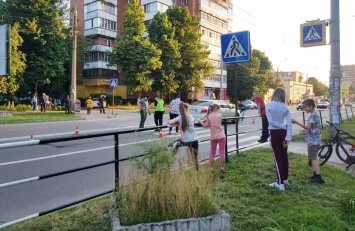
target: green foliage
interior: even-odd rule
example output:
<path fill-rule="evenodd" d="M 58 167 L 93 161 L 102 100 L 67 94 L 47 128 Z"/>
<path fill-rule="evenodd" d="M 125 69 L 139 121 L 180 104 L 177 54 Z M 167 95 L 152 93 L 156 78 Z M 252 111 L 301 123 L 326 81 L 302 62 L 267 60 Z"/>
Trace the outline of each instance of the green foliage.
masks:
<path fill-rule="evenodd" d="M 165 13 L 168 17 L 170 23 L 175 30 L 174 40 L 178 40 L 178 44 L 181 62 L 181 67 L 175 70 L 175 80 L 179 85 L 179 92 L 182 98 L 187 98 L 187 94 L 191 92 L 193 86 L 198 91 L 204 88 L 203 80 L 208 77 L 213 76 L 215 68 L 208 59 L 210 52 L 207 45 L 201 43 L 200 39 L 201 35 L 198 33 L 199 29 L 199 23 L 196 17 L 191 15 L 187 7 L 177 7 L 173 8 L 169 8 Z"/>
<path fill-rule="evenodd" d="M 4 3 L 4 8 L 5 22 L 14 25 L 19 24 L 19 35 L 23 38 L 23 42 L 19 49 L 26 57 L 26 67 L 23 76 L 27 77 L 20 82 L 24 87 L 33 86 L 37 83 L 45 84 L 50 82 L 54 79 L 63 76 L 65 69 L 64 63 L 71 57 L 69 55 L 70 47 L 68 47 L 67 40 L 69 31 L 65 29 L 65 6 L 62 0 L 53 0 L 49 1 L 45 0 L 30 1 L 14 0 L 9 0 Z"/>
<path fill-rule="evenodd" d="M 227 76 L 227 84 L 228 86 L 227 91 L 229 96 L 234 103 L 236 95 L 238 100 L 244 100 L 252 97 L 252 92 L 255 90 L 259 91 L 260 95 L 265 94 L 269 88 L 273 86 L 273 80 L 274 76 L 271 70 L 271 63 L 264 53 L 256 49 L 252 49 L 252 54 L 251 61 L 247 62 L 229 64 L 227 68 L 228 71 Z M 237 88 L 237 90 L 234 89 Z"/>
<path fill-rule="evenodd" d="M 122 68 L 123 73 L 129 92 L 142 91 L 150 91 L 152 87 L 151 72 L 161 67 L 161 63 L 160 59 L 161 51 L 158 49 L 151 43 L 149 38 L 142 38 L 143 34 L 146 30 L 144 23 L 145 15 L 138 0 L 133 0 L 125 6 L 125 9 L 122 34 L 116 40 L 116 46 L 110 54 L 109 54 L 111 66 L 118 66 Z"/>
<path fill-rule="evenodd" d="M 122 102 L 123 98 L 120 96 L 115 96 L 114 99 L 115 103 L 114 104 L 117 105 L 122 104 Z M 107 104 L 112 105 L 114 105 L 112 104 L 113 100 L 113 96 L 112 95 L 108 95 L 106 98 Z"/>
<path fill-rule="evenodd" d="M 16 23 L 11 27 L 11 33 L 10 37 L 11 41 L 11 71 L 10 76 L 2 77 L 0 79 L 0 94 L 12 94 L 16 92 L 19 88 L 19 83 L 21 79 L 26 66 L 25 61 L 26 63 L 26 58 L 25 54 L 21 51 L 18 49 L 22 46 L 23 41 L 22 37 L 19 34 L 19 25 L 20 24 Z"/>
<path fill-rule="evenodd" d="M 172 93 L 176 93 L 179 87 L 179 83 L 175 79 L 175 71 L 181 67 L 181 58 L 179 50 L 179 45 L 177 40 L 175 40 L 175 29 L 169 19 L 167 15 L 159 12 L 155 14 L 151 23 L 148 28 L 149 37 L 151 41 L 156 47 L 162 51 L 161 57 L 162 67 L 152 72 L 152 76 L 154 79 L 153 90 L 167 93 L 168 94 Z"/>
<path fill-rule="evenodd" d="M 66 114 L 63 112 L 55 112 L 37 113 L 30 112 L 26 113 L 21 113 L 17 114 L 17 113 L 10 117 L 0 117 L 0 124 L 19 123 L 24 122 L 45 121 L 69 120 L 76 119 L 78 115 L 72 114 Z"/>
<path fill-rule="evenodd" d="M 308 83 L 313 85 L 313 91 L 316 96 L 322 96 L 327 97 L 329 94 L 329 87 L 324 84 L 320 82 L 314 77 L 309 77 L 308 79 Z"/>

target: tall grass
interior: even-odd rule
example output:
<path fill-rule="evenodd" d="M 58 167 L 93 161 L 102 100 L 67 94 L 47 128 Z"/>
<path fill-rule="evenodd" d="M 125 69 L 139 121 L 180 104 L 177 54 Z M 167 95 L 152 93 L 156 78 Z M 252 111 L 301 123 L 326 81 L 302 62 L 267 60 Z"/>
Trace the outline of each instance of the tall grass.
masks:
<path fill-rule="evenodd" d="M 130 182 L 128 184 L 118 187 L 116 195 L 119 215 L 122 225 L 126 226 L 143 223 L 157 222 L 195 217 L 204 217 L 217 213 L 217 208 L 213 202 L 212 197 L 211 182 L 211 176 L 207 168 L 201 168 L 199 172 L 190 169 L 177 171 L 172 171 L 171 167 L 174 161 L 174 154 L 167 150 L 167 146 L 160 146 L 156 144 L 150 144 L 145 146 L 145 157 L 136 162 L 136 166 L 141 170 L 144 176 L 150 176 L 145 178 L 134 176 L 132 171 Z"/>

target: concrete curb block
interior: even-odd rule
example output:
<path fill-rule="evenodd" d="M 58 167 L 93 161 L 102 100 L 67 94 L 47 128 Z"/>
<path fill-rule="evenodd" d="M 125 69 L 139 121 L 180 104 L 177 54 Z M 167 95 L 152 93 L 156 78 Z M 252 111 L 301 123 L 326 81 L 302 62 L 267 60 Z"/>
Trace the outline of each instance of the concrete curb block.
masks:
<path fill-rule="evenodd" d="M 152 223 L 140 224 L 132 226 L 121 226 L 120 221 L 118 217 L 112 217 L 112 230 L 115 231 L 230 231 L 230 215 L 221 209 L 218 214 L 205 217 L 201 218 L 197 218 L 181 219 L 156 223 Z"/>
<path fill-rule="evenodd" d="M 9 117 L 13 116 L 13 112 L 9 111 L 0 111 L 0 117 Z"/>

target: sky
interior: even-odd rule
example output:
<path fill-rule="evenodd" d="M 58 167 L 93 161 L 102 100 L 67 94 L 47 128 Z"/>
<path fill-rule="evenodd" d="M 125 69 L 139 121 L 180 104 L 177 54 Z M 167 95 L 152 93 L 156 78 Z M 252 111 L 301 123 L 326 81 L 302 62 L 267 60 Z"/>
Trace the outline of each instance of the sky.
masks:
<path fill-rule="evenodd" d="M 328 85 L 329 81 L 330 62 L 329 27 L 326 27 L 327 35 L 327 45 L 310 47 L 300 47 L 300 25 L 308 21 L 320 19 L 321 20 L 330 20 L 330 10 L 331 0 L 232 0 L 233 6 L 233 32 L 249 30 L 250 34 L 250 42 L 253 49 L 257 49 L 263 51 L 268 56 L 272 63 L 275 71 L 279 68 L 281 72 L 294 71 L 303 72 L 305 77 L 316 77 L 319 81 Z M 341 65 L 348 65 L 355 64 L 355 0 L 339 0 L 340 22 L 340 61 Z"/>

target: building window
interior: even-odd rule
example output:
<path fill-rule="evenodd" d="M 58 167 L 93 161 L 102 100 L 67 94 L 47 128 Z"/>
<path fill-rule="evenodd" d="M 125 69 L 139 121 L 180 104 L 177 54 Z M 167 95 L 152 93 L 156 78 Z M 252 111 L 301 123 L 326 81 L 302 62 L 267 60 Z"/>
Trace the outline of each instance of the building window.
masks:
<path fill-rule="evenodd" d="M 188 0 L 182 0 L 181 3 L 182 6 L 187 6 L 188 4 Z"/>
<path fill-rule="evenodd" d="M 111 47 L 111 40 L 107 40 L 107 46 L 110 47 Z"/>

